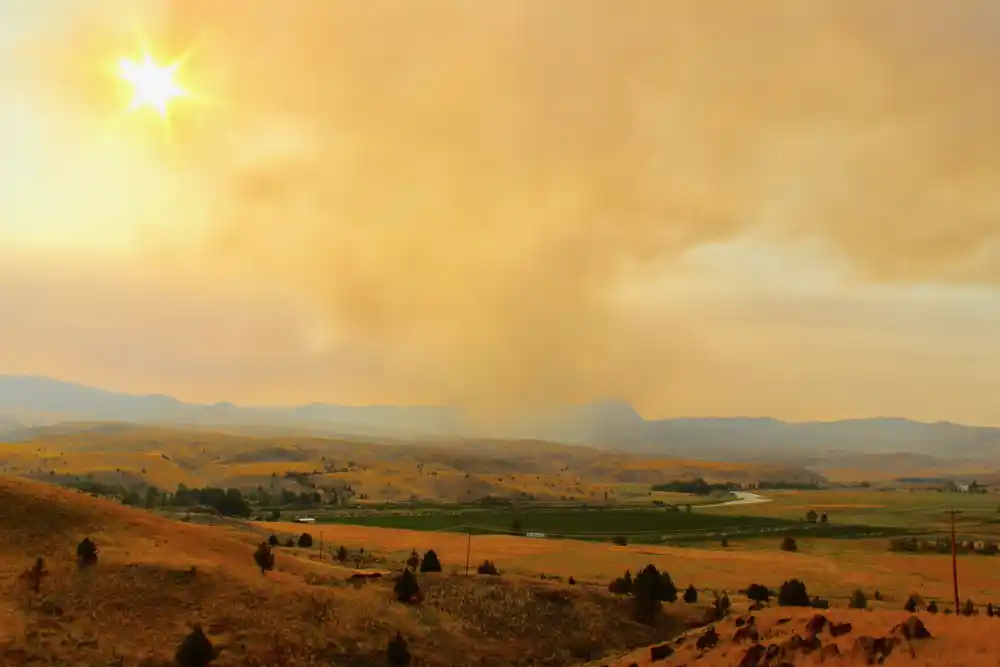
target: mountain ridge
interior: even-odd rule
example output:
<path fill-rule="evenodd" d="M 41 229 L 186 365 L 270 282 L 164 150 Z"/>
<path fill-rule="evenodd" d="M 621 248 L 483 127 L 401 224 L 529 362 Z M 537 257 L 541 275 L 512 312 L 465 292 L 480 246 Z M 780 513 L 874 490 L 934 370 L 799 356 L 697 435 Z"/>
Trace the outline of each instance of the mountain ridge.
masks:
<path fill-rule="evenodd" d="M 115 421 L 151 424 L 215 427 L 242 426 L 305 428 L 338 435 L 349 433 L 372 436 L 469 436 L 543 439 L 573 444 L 586 444 L 647 454 L 669 452 L 673 455 L 714 456 L 741 459 L 796 457 L 828 451 L 844 452 L 940 454 L 942 450 L 971 459 L 1000 458 L 1000 428 L 942 422 L 924 422 L 898 417 L 873 417 L 826 421 L 786 422 L 770 417 L 685 417 L 647 420 L 627 402 L 612 400 L 558 408 L 488 426 L 476 424 L 455 407 L 443 406 L 305 404 L 285 406 L 242 406 L 224 401 L 208 405 L 184 402 L 167 394 L 127 394 L 41 376 L 0 374 L 0 433 L 22 431 L 36 423 Z"/>

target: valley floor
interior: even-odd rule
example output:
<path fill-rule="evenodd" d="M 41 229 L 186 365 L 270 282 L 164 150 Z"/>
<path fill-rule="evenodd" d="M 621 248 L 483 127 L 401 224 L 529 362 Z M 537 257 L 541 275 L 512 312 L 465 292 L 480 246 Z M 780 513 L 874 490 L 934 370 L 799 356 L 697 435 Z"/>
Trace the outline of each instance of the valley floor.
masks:
<path fill-rule="evenodd" d="M 541 666 L 648 663 L 649 646 L 672 640 L 689 625 L 703 625 L 710 600 L 728 590 L 736 614 L 745 614 L 747 600 L 739 591 L 754 582 L 776 589 L 787 579 L 799 578 L 811 594 L 832 601 L 830 616 L 855 623 L 859 633 L 887 633 L 906 615 L 900 610 L 910 594 L 946 602 L 951 596 L 951 563 L 948 555 L 888 553 L 885 540 L 800 539 L 797 552 L 781 551 L 776 538 L 735 540 L 726 548 L 630 545 L 496 535 L 475 535 L 326 524 L 220 522 L 217 526 L 183 523 L 67 489 L 13 477 L 0 477 L 0 664 L 12 667 L 47 664 L 138 667 L 168 667 L 179 642 L 199 623 L 221 651 L 217 667 L 340 667 L 384 664 L 387 642 L 400 632 L 418 664 L 430 667 L 519 665 L 528 659 Z M 947 617 L 942 614 L 926 621 L 936 640 L 918 646 L 914 664 L 980 665 L 993 650 L 987 623 L 1000 627 L 1000 619 Z M 699 603 L 671 603 L 656 624 L 632 621 L 630 598 L 608 594 L 607 583 L 628 569 L 635 573 L 649 562 L 666 571 L 681 590 L 692 584 L 699 592 Z M 413 549 L 422 554 L 433 548 L 445 571 L 419 574 L 420 602 L 408 605 L 394 600 L 392 578 L 352 579 L 355 573 L 398 573 Z M 1000 580 L 995 557 L 964 555 L 959 559 L 961 593 L 979 605 L 1000 600 Z M 257 544 L 272 534 L 282 543 L 306 531 L 314 538 L 310 547 L 277 547 L 275 569 L 263 576 L 251 557 Z M 777 627 L 780 617 L 792 619 L 773 635 L 786 642 L 789 625 L 798 628 L 811 613 L 780 608 L 762 611 L 760 624 Z M 705 652 L 704 665 L 738 665 L 745 648 L 721 641 L 719 650 Z M 99 565 L 79 570 L 73 549 L 87 535 L 101 546 Z M 40 555 L 48 571 L 34 594 L 19 576 Z M 846 610 L 846 599 L 856 587 L 879 598 L 870 611 Z M 691 646 L 699 629 L 666 664 L 689 664 L 697 652 Z M 499 577 L 474 574 L 477 565 L 488 558 L 501 570 Z M 729 619 L 718 630 L 728 642 L 735 631 Z M 341 545 L 347 553 L 344 563 L 332 558 Z M 889 660 L 902 660 L 902 650 Z"/>

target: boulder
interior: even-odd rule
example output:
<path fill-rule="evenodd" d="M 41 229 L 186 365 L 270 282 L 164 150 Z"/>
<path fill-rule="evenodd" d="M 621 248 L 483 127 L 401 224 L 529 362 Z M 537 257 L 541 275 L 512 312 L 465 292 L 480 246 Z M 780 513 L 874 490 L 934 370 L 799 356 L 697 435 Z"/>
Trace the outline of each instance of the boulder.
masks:
<path fill-rule="evenodd" d="M 910 616 L 907 620 L 894 628 L 894 634 L 897 634 L 908 640 L 925 639 L 931 638 L 932 636 L 921 619 L 916 616 Z"/>
<path fill-rule="evenodd" d="M 674 654 L 674 650 L 668 643 L 650 647 L 650 660 L 654 662 L 657 661 L 664 660 Z"/>
<path fill-rule="evenodd" d="M 768 651 L 762 644 L 756 643 L 749 647 L 740 662 L 738 667 L 757 667 L 762 664 Z"/>
<path fill-rule="evenodd" d="M 827 660 L 836 658 L 840 656 L 840 648 L 835 644 L 830 643 L 823 646 L 819 651 L 817 655 L 820 662 L 824 662 Z"/>
<path fill-rule="evenodd" d="M 867 664 L 881 664 L 891 653 L 897 642 L 897 640 L 891 638 L 883 637 L 861 636 L 855 642 L 853 650 L 856 656 L 863 658 Z"/>
<path fill-rule="evenodd" d="M 710 650 L 718 644 L 719 639 L 719 635 L 714 627 L 705 631 L 698 639 L 696 643 L 696 648 L 700 651 Z"/>
<path fill-rule="evenodd" d="M 829 623 L 828 619 L 823 614 L 816 614 L 807 622 L 805 627 L 806 631 L 813 634 L 817 634 L 823 631 Z"/>
<path fill-rule="evenodd" d="M 833 637 L 838 637 L 849 633 L 854 628 L 850 622 L 836 623 L 831 622 L 828 626 L 830 633 Z"/>

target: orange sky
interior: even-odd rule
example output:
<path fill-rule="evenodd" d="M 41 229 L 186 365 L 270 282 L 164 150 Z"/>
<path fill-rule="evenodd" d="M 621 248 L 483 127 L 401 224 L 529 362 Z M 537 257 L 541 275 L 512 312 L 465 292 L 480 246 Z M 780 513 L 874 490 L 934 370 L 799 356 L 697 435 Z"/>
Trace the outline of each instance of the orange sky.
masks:
<path fill-rule="evenodd" d="M 632 401 L 648 416 L 758 414 L 794 419 L 882 415 L 995 423 L 1000 387 L 996 236 L 1000 229 L 997 40 L 1000 12 L 995 2 L 768 0 L 752 3 L 563 1 L 490 3 L 302 0 L 258 0 L 252 13 L 225 0 L 53 0 L 49 3 L 1 0 L 0 56 L 18 65 L 0 72 L 0 283 L 0 371 L 45 374 L 122 390 L 165 393 L 205 402 L 444 402 L 504 406 L 615 396 Z M 176 106 L 169 135 L 153 114 L 122 115 L 122 89 L 108 73 L 121 55 L 136 55 L 139 30 L 165 59 L 193 47 L 179 78 L 208 99 Z"/>

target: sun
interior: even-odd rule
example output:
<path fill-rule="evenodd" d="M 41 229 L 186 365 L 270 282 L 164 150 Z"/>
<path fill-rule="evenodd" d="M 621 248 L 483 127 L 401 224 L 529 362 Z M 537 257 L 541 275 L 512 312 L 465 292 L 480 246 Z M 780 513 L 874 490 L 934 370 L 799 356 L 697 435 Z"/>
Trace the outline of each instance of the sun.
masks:
<path fill-rule="evenodd" d="M 119 62 L 119 77 L 132 85 L 133 97 L 128 109 L 133 110 L 147 105 L 157 111 L 163 118 L 167 118 L 169 102 L 179 97 L 184 97 L 189 94 L 177 82 L 175 78 L 181 62 L 164 65 L 158 64 L 149 53 L 145 53 L 142 59 L 138 61 L 123 57 Z"/>

